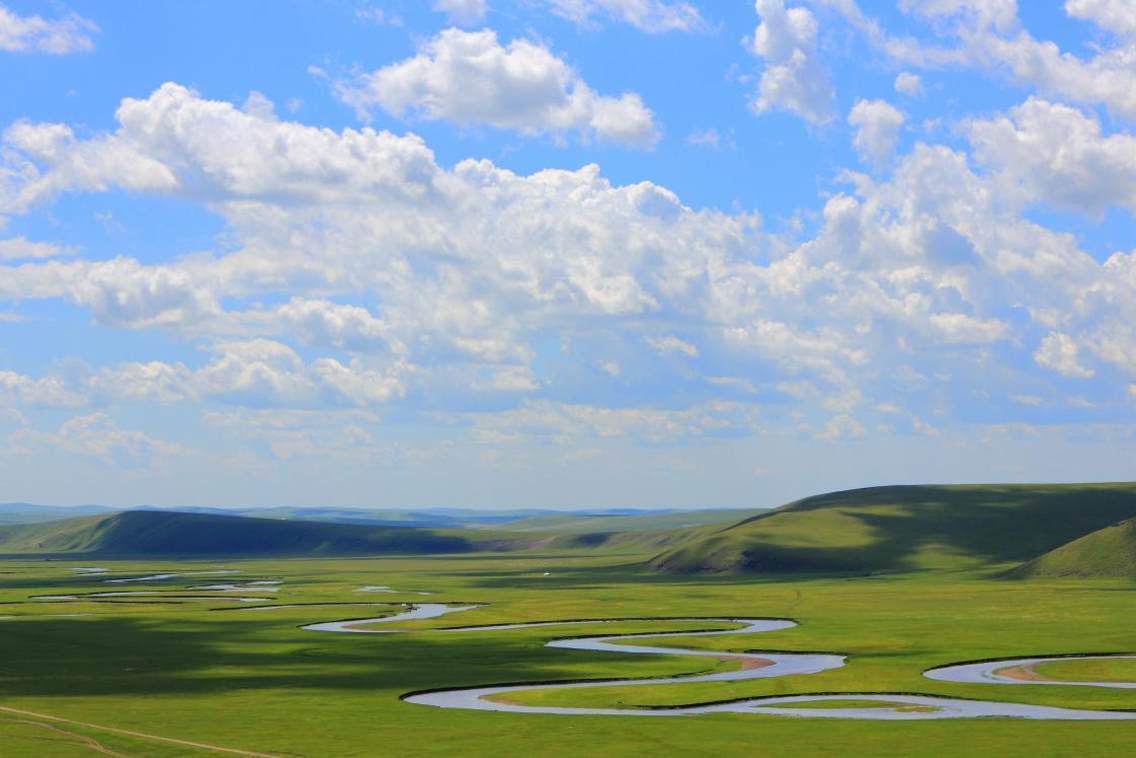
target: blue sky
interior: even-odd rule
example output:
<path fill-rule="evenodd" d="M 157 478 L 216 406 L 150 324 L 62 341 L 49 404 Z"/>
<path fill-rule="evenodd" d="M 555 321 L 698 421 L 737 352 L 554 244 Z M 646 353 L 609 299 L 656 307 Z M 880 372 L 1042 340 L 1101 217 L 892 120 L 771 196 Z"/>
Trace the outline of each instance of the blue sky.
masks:
<path fill-rule="evenodd" d="M 546 507 L 770 505 L 822 490 L 884 483 L 1132 479 L 1136 399 L 1136 10 L 1128 0 L 969 0 L 686 2 L 675 0 L 438 0 L 434 2 L 1 2 L 0 28 L 0 499 L 53 503 Z"/>

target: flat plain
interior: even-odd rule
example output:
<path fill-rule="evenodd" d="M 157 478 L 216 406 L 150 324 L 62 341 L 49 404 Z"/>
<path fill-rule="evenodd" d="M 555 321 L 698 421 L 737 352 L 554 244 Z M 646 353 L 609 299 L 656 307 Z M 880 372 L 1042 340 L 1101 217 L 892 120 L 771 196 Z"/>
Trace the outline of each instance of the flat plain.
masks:
<path fill-rule="evenodd" d="M 647 554 L 561 551 L 390 558 L 90 562 L 16 558 L 0 563 L 0 706 L 0 739 L 7 755 L 210 755 L 229 751 L 286 756 L 578 754 L 636 755 L 668 749 L 693 755 L 785 751 L 808 755 L 840 753 L 853 744 L 857 755 L 1119 755 L 1129 750 L 1136 729 L 1131 722 L 1057 722 L 1004 719 L 884 722 L 727 714 L 666 718 L 534 715 L 437 709 L 403 702 L 399 696 L 418 690 L 496 683 L 651 677 L 697 673 L 732 665 L 713 658 L 611 654 L 545 648 L 548 640 L 596 632 L 560 627 L 438 634 L 443 627 L 581 619 L 744 616 L 794 619 L 800 626 L 763 634 L 682 638 L 691 622 L 637 620 L 604 624 L 604 632 L 669 632 L 675 646 L 736 651 L 825 651 L 847 655 L 846 666 L 823 673 L 757 680 L 520 693 L 520 702 L 563 705 L 660 706 L 801 693 L 914 693 L 1093 709 L 1136 709 L 1136 691 L 1087 687 L 970 685 L 931 681 L 922 671 L 954 662 L 1048 654 L 1136 650 L 1136 583 L 1121 579 L 1006 579 L 1003 566 L 845 577 L 659 574 L 646 568 Z M 425 601 L 478 607 L 436 619 L 391 624 L 399 633 L 326 635 L 299 628 L 309 623 L 394 614 Z M 1092 676 L 1125 675 L 1129 666 L 1095 663 Z M 124 583 L 107 580 L 176 573 L 173 577 Z M 83 597 L 108 591 L 157 594 Z M 271 599 L 239 603 L 241 596 Z"/>

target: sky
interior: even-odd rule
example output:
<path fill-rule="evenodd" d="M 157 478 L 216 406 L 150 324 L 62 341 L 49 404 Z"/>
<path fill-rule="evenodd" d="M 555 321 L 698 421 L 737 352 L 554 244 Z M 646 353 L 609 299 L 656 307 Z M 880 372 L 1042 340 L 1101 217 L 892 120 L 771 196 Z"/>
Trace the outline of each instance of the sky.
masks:
<path fill-rule="evenodd" d="M 760 507 L 832 489 L 895 483 L 1130 480 L 1136 477 L 1136 8 L 1130 0 L 492 0 L 0 2 L 0 501 L 114 505 L 324 505 L 382 507 Z"/>

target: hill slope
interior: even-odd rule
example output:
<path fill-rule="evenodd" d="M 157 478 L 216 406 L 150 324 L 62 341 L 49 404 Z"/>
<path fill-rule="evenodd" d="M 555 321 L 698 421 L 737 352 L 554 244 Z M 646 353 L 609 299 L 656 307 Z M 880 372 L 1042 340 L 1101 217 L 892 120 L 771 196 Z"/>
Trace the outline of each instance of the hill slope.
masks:
<path fill-rule="evenodd" d="M 121 513 L 51 522 L 0 527 L 0 553 L 75 553 L 114 556 L 310 555 L 408 554 L 462 552 L 472 549 L 471 543 L 464 538 L 423 529 L 275 520 L 175 512 L 132 511 Z"/>
<path fill-rule="evenodd" d="M 1136 483 L 1076 485 L 900 486 L 843 491 L 808 498 L 710 533 L 656 556 L 650 563 L 657 570 L 684 573 L 711 572 L 865 572 L 978 567 L 990 563 L 1027 561 L 1074 539 L 1123 519 L 1136 517 Z"/>
<path fill-rule="evenodd" d="M 1119 577 L 1136 578 L 1136 518 L 1128 520 L 1102 528 L 1048 552 L 1011 571 L 1008 575 L 1017 578 L 1048 577 Z"/>

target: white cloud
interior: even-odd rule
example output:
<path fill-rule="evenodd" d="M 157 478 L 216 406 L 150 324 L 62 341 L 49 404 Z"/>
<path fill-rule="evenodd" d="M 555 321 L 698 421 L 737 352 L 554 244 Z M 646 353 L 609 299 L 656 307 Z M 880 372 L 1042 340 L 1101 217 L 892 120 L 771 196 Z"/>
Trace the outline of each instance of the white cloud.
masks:
<path fill-rule="evenodd" d="M 1087 379 L 1094 375 L 1094 371 L 1082 365 L 1079 360 L 1079 349 L 1077 343 L 1068 335 L 1057 332 L 1050 332 L 1041 342 L 1038 348 L 1034 353 L 1034 360 L 1040 365 L 1051 369 L 1065 376 Z"/>
<path fill-rule="evenodd" d="M 710 397 L 768 393 L 784 398 L 778 422 L 821 434 L 832 419 L 887 400 L 915 416 L 935 418 L 931 400 L 949 382 L 957 393 L 1017 393 L 1030 353 L 1049 331 L 1071 335 L 1084 354 L 1135 372 L 1136 255 L 1116 254 L 1103 265 L 1079 249 L 1076 239 L 1023 218 L 1024 192 L 1008 192 L 1000 172 L 977 173 L 965 152 L 917 143 L 885 178 L 848 174 L 846 190 L 828 198 L 814 234 L 770 235 L 752 213 L 691 209 L 668 189 L 650 182 L 614 186 L 595 166 L 520 175 L 479 159 L 442 167 L 421 139 L 364 129 L 338 132 L 279 119 L 263 107 L 245 110 L 166 84 L 147 98 L 123 101 L 116 131 L 48 144 L 29 136 L 55 127 L 24 123 L 24 136 L 7 144 L 2 166 L 34 166 L 35 171 L 10 173 L 7 188 L 21 198 L 29 184 L 53 189 L 35 195 L 43 203 L 56 193 L 136 185 L 136 159 L 153 162 L 165 179 L 143 191 L 201 204 L 221 216 L 227 228 L 225 250 L 148 263 L 136 259 L 36 260 L 0 267 L 0 298 L 10 301 L 66 298 L 106 327 L 168 330 L 198 349 L 179 363 L 148 361 L 11 380 L 7 398 L 17 408 L 57 390 L 72 402 L 107 407 L 151 403 L 290 409 L 391 409 L 410 416 L 434 410 L 448 416 L 491 400 L 495 408 L 532 408 L 587 437 L 623 423 L 645 430 L 624 435 L 635 439 L 671 440 L 753 429 L 722 410 L 693 415 Z M 649 373 L 652 386 L 683 386 L 705 394 L 674 409 L 604 408 Z M 74 169 L 91 152 L 104 151 L 93 175 Z M 600 362 L 619 364 L 618 380 L 595 368 Z M 532 405 L 553 397 L 577 411 Z M 856 428 L 842 418 L 829 430 L 846 435 Z"/>
<path fill-rule="evenodd" d="M 646 342 L 657 352 L 663 355 L 678 354 L 691 358 L 696 358 L 699 354 L 699 350 L 696 346 L 680 338 L 673 335 L 666 335 L 659 337 L 649 337 Z"/>
<path fill-rule="evenodd" d="M 100 30 L 95 23 L 73 13 L 58 19 L 49 20 L 37 15 L 21 16 L 5 6 L 0 4 L 0 51 L 17 52 L 42 52 L 52 54 L 63 54 L 89 51 L 95 47 L 91 36 Z"/>
<path fill-rule="evenodd" d="M 970 121 L 968 132 L 978 160 L 995 168 L 1003 177 L 1026 193 L 1031 199 L 1098 214 L 1111 206 L 1121 206 L 1136 212 L 1136 138 L 1127 132 L 1104 136 L 1099 121 L 1071 107 L 1031 97 L 1005 115 L 989 120 Z"/>
<path fill-rule="evenodd" d="M 209 347 L 212 358 L 198 368 L 158 361 L 123 363 L 102 367 L 95 371 L 72 371 L 69 376 L 57 373 L 38 378 L 0 370 L 0 399 L 11 405 L 53 408 L 74 408 L 96 403 L 106 405 L 141 403 L 163 404 L 215 402 L 230 405 L 259 408 L 364 408 L 382 405 L 402 395 L 405 388 L 399 375 L 403 365 L 390 364 L 381 369 L 370 367 L 358 356 L 345 363 L 333 358 L 318 358 L 306 363 L 295 350 L 281 343 L 261 338 L 220 342 Z"/>
<path fill-rule="evenodd" d="M 216 346 L 214 359 L 193 374 L 192 383 L 200 394 L 238 405 L 300 407 L 347 404 L 363 406 L 384 401 L 402 392 L 402 386 L 397 378 L 364 368 L 357 360 L 346 366 L 333 358 L 320 358 L 307 365 L 295 351 L 280 343 L 263 339 L 222 343 Z"/>
<path fill-rule="evenodd" d="M 190 400 L 199 400 L 200 396 L 193 384 L 193 372 L 181 363 L 169 364 L 158 361 L 127 363 L 102 368 L 89 378 L 88 389 L 89 393 L 102 400 L 167 404 Z"/>
<path fill-rule="evenodd" d="M 894 82 L 894 88 L 896 92 L 910 96 L 914 96 L 923 93 L 923 84 L 920 75 L 905 71 L 898 74 Z"/>
<path fill-rule="evenodd" d="M 696 129 L 689 133 L 684 141 L 688 144 L 700 147 L 704 147 L 714 149 L 718 149 L 721 143 L 721 137 L 718 131 L 712 127 L 705 129 Z"/>
<path fill-rule="evenodd" d="M 303 344 L 343 348 L 365 351 L 388 347 L 393 339 L 391 326 L 374 316 L 365 308 L 320 300 L 293 298 L 290 302 L 271 312 L 269 322 L 278 321 L 280 333 L 295 335 Z"/>
<path fill-rule="evenodd" d="M 355 9 L 355 16 L 359 21 L 380 26 L 403 27 L 404 22 L 401 16 L 389 13 L 385 9 L 368 6 L 363 6 Z"/>
<path fill-rule="evenodd" d="M 1072 17 L 1091 21 L 1102 28 L 1126 37 L 1136 37 L 1136 6 L 1129 0 L 1066 0 L 1064 6 L 1067 14 Z"/>
<path fill-rule="evenodd" d="M 488 9 L 486 0 L 434 0 L 431 4 L 432 9 L 438 12 L 445 13 L 450 23 L 461 25 L 471 25 L 480 22 L 484 17 Z"/>
<path fill-rule="evenodd" d="M 484 124 L 527 134 L 561 134 L 575 132 L 582 136 L 637 147 L 651 147 L 659 138 L 652 114 L 636 93 L 625 93 L 617 97 L 600 95 L 590 88 L 570 66 L 542 45 L 519 38 L 502 47 L 493 30 L 470 32 L 450 28 L 424 43 L 416 56 L 361 76 L 355 82 L 341 82 L 336 89 L 340 97 L 362 113 L 376 107 L 398 116 L 412 116 L 429 120 L 446 120 L 462 125 Z"/>
<path fill-rule="evenodd" d="M 0 399 L 4 404 L 51 408 L 74 408 L 83 406 L 88 401 L 82 394 L 71 389 L 62 378 L 54 376 L 39 378 L 30 377 L 11 371 L 0 371 Z"/>
<path fill-rule="evenodd" d="M 1008 74 L 1017 82 L 1038 88 L 1044 93 L 1084 104 L 1104 105 L 1119 116 L 1136 119 L 1136 71 L 1131 64 L 1136 56 L 1136 35 L 1132 35 L 1133 19 L 1132 5 L 1124 0 L 1066 0 L 1065 9 L 1071 16 L 1090 20 L 1116 33 L 1113 44 L 1097 47 L 1091 56 L 1083 57 L 1061 49 L 1054 41 L 1037 39 L 1023 28 L 1017 16 L 1017 0 L 905 0 L 900 7 L 920 19 L 931 21 L 937 35 L 950 39 L 950 44 L 938 46 L 910 37 L 896 37 L 887 33 L 877 21 L 866 16 L 854 0 L 813 0 L 835 9 L 874 45 L 897 63 L 925 67 L 967 67 Z"/>
<path fill-rule="evenodd" d="M 862 424 L 848 414 L 841 414 L 831 418 L 816 436 L 821 440 L 833 441 L 844 438 L 859 438 L 865 436 L 865 430 Z"/>
<path fill-rule="evenodd" d="M 821 61 L 817 49 L 817 24 L 815 16 L 807 9 L 802 7 L 785 8 L 783 0 L 756 0 L 755 6 L 760 22 L 754 33 L 752 51 L 765 62 L 752 106 L 759 114 L 771 110 L 783 110 L 791 112 L 814 124 L 830 122 L 834 114 L 834 94 L 828 71 Z"/>
<path fill-rule="evenodd" d="M 184 456 L 189 452 L 184 446 L 152 437 L 141 431 L 121 428 L 104 412 L 97 412 L 68 419 L 54 432 L 44 432 L 29 428 L 20 429 L 8 437 L 9 451 L 18 454 L 33 454 L 39 452 L 62 452 L 76 454 L 127 469 L 159 467 L 175 456 Z"/>
<path fill-rule="evenodd" d="M 215 293 L 210 291 L 208 278 L 203 280 L 185 267 L 146 266 L 133 259 L 119 258 L 107 261 L 89 261 L 30 263 L 8 269 L 0 280 L 0 297 L 16 300 L 26 298 L 63 297 L 90 310 L 98 322 L 105 325 L 138 328 L 178 325 L 184 327 L 218 314 L 220 310 Z"/>
<path fill-rule="evenodd" d="M 582 25 L 593 24 L 596 17 L 605 17 L 628 24 L 646 33 L 657 34 L 673 31 L 691 32 L 704 29 L 707 25 L 697 8 L 690 3 L 665 0 L 543 0 L 555 14 Z"/>
<path fill-rule="evenodd" d="M 77 251 L 72 247 L 43 242 L 31 241 L 22 236 L 0 240 L 0 261 L 33 260 L 72 255 Z"/>
<path fill-rule="evenodd" d="M 472 426 L 474 438 L 488 444 L 529 444 L 533 442 L 544 442 L 559 445 L 578 445 L 582 440 L 633 437 L 650 443 L 666 443 L 693 436 L 698 437 L 733 433 L 742 430 L 751 431 L 758 426 L 758 409 L 754 405 L 725 402 L 711 402 L 680 410 L 641 408 L 618 409 L 547 401 L 529 401 L 515 409 L 494 413 L 445 414 L 442 419 L 450 423 Z"/>
<path fill-rule="evenodd" d="M 853 144 L 858 153 L 866 160 L 878 167 L 884 165 L 891 157 L 898 141 L 899 132 L 905 121 L 905 115 L 895 107 L 883 100 L 865 100 L 861 99 L 852 108 L 848 117 L 848 123 L 855 128 Z"/>
<path fill-rule="evenodd" d="M 169 191 L 175 188 L 176 181 L 168 167 L 134 149 L 123 141 L 112 138 L 93 140 L 78 140 L 69 126 L 61 124 L 34 124 L 18 122 L 3 132 L 3 145 L 19 152 L 21 159 L 0 173 L 0 212 L 20 211 L 63 190 L 105 191 L 111 183 L 129 190 Z M 18 189 L 12 189 L 11 184 L 18 184 Z"/>
<path fill-rule="evenodd" d="M 979 28 L 994 28 L 1001 31 L 1009 30 L 1017 22 L 1017 0 L 900 0 L 900 8 L 906 12 L 910 12 L 923 17 L 945 19 L 962 16 Z"/>

